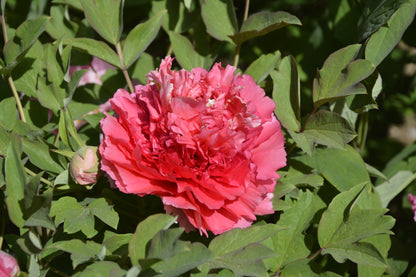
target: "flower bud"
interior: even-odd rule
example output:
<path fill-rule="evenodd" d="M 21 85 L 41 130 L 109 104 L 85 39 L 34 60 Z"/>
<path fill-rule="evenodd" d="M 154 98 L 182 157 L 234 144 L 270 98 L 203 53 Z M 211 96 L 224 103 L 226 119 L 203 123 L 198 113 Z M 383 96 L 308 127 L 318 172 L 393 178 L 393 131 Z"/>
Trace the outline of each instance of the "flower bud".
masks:
<path fill-rule="evenodd" d="M 97 155 L 98 147 L 86 146 L 78 150 L 74 155 L 71 160 L 70 165 L 70 171 L 71 175 L 76 182 L 82 185 L 89 185 L 94 183 L 97 181 L 99 168 L 99 159 Z"/>
<path fill-rule="evenodd" d="M 0 250 L 0 276 L 17 276 L 20 270 L 17 262 L 15 258 L 7 253 Z"/>

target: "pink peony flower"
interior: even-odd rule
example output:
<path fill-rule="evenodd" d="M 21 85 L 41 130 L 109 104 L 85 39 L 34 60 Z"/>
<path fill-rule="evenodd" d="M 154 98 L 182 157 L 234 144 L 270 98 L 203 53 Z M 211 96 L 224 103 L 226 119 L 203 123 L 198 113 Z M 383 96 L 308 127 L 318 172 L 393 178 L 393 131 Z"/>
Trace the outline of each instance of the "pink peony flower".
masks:
<path fill-rule="evenodd" d="M 17 262 L 15 258 L 7 253 L 0 250 L 0 275 L 1 277 L 12 276 L 12 277 L 17 276 L 20 270 Z"/>
<path fill-rule="evenodd" d="M 99 148 L 102 157 L 101 166 L 115 182 L 117 187 L 123 192 L 136 194 L 140 196 L 151 194 L 159 196 L 163 201 L 166 212 L 178 216 L 179 224 L 189 231 L 196 228 L 207 235 L 208 229 L 217 235 L 236 227 L 244 228 L 251 225 L 257 216 L 274 213 L 271 200 L 278 175 L 276 170 L 286 165 L 286 154 L 284 148 L 284 139 L 279 122 L 273 114 L 275 104 L 255 82 L 250 75 L 235 75 L 236 68 L 230 65 L 224 69 L 218 63 L 208 72 L 201 68 L 196 68 L 189 72 L 185 70 L 176 71 L 171 70 L 172 58 L 166 57 L 160 65 L 160 69 L 149 73 L 147 85 L 136 85 L 134 94 L 129 94 L 125 89 L 119 89 L 110 102 L 117 116 L 108 115 L 100 123 L 105 136 Z"/>
<path fill-rule="evenodd" d="M 70 66 L 69 70 L 69 74 L 70 76 L 76 71 L 82 70 L 83 69 L 87 69 L 87 72 L 84 74 L 79 83 L 78 86 L 82 86 L 89 83 L 93 83 L 97 84 L 102 85 L 101 76 L 105 74 L 108 69 L 113 69 L 115 68 L 111 65 L 95 57 L 93 57 L 93 59 L 90 65 L 74 66 Z"/>
<path fill-rule="evenodd" d="M 416 223 L 416 196 L 412 195 L 413 194 L 408 194 L 408 200 L 409 202 L 412 206 L 412 210 L 414 214 L 414 220 Z"/>

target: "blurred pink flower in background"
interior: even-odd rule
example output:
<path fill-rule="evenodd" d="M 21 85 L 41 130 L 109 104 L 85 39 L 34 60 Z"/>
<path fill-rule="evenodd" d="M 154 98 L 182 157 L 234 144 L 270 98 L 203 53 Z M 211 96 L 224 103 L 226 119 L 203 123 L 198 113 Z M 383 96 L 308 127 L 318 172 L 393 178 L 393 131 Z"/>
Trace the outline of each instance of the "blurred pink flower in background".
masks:
<path fill-rule="evenodd" d="M 0 250 L 0 277 L 7 277 L 11 276 L 13 277 L 18 275 L 19 271 L 19 267 L 15 258 L 7 253 Z"/>
<path fill-rule="evenodd" d="M 95 57 L 94 56 L 90 65 L 86 65 L 70 66 L 69 70 L 69 74 L 70 76 L 76 71 L 82 70 L 83 69 L 87 69 L 87 72 L 84 74 L 79 83 L 78 86 L 82 86 L 89 83 L 93 83 L 97 84 L 102 85 L 101 77 L 106 73 L 108 69 L 113 69 L 115 68 L 111 65 Z"/>
<path fill-rule="evenodd" d="M 257 216 L 274 213 L 271 200 L 278 175 L 276 170 L 286 165 L 286 153 L 284 149 L 284 139 L 280 124 L 273 113 L 275 104 L 255 82 L 251 76 L 235 74 L 236 68 L 232 66 L 222 68 L 220 64 L 215 64 L 209 72 L 201 68 L 196 68 L 189 72 L 185 70 L 176 71 L 171 70 L 172 58 L 166 57 L 160 65 L 160 69 L 149 73 L 147 85 L 136 85 L 134 94 L 129 94 L 125 89 L 119 89 L 109 101 L 117 115 L 113 116 L 108 115 L 101 122 L 104 138 L 100 146 L 102 169 L 108 173 L 122 192 L 140 195 L 152 194 L 161 197 L 167 212 L 177 216 L 180 225 L 188 231 L 196 228 L 207 235 L 208 230 L 218 234 L 237 227 L 245 228 L 251 225 Z"/>
<path fill-rule="evenodd" d="M 412 195 L 413 194 L 408 194 L 408 200 L 412 206 L 412 210 L 414 214 L 414 220 L 416 223 L 416 196 Z"/>

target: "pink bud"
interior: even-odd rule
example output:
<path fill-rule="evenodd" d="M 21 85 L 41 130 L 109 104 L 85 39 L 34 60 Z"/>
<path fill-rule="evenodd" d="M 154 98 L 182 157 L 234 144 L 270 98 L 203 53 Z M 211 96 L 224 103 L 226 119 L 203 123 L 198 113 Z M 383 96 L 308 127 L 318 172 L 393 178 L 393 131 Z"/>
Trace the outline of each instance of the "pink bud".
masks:
<path fill-rule="evenodd" d="M 99 159 L 97 155 L 98 147 L 86 146 L 78 150 L 74 155 L 71 160 L 70 165 L 70 171 L 71 175 L 77 183 L 83 185 L 87 185 L 91 184 L 96 183 L 98 177 L 99 165 Z"/>
<path fill-rule="evenodd" d="M 18 275 L 19 271 L 19 267 L 15 258 L 12 256 L 0 250 L 0 276 L 11 276 L 13 277 Z"/>

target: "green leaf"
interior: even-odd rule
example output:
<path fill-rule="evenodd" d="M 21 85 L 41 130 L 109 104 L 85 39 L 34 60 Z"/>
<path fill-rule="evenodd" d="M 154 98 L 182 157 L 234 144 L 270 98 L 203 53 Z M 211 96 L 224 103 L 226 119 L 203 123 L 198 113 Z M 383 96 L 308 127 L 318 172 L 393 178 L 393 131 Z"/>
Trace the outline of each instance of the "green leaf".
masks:
<path fill-rule="evenodd" d="M 83 241 L 76 239 L 71 239 L 73 240 L 59 241 L 54 243 L 48 246 L 49 249 L 58 249 L 71 254 L 71 259 L 73 262 L 73 268 L 75 268 L 79 265 L 95 258 L 99 254 L 102 249 L 101 245 L 92 241 L 87 241 L 85 244 Z"/>
<path fill-rule="evenodd" d="M 112 206 L 108 203 L 106 199 L 102 198 L 100 198 L 95 200 L 88 205 L 88 207 L 92 213 L 106 224 L 110 226 L 115 229 L 117 229 L 117 226 L 119 221 L 119 217 L 117 213 Z"/>
<path fill-rule="evenodd" d="M 329 101 L 349 95 L 360 94 L 366 94 L 366 89 L 360 82 L 369 76 L 375 70 L 375 66 L 369 61 L 360 59 L 356 60 L 356 57 L 361 46 L 360 44 L 354 44 L 341 49 L 331 54 L 326 60 L 321 70 L 318 70 L 317 76 L 314 80 L 313 85 L 313 101 L 316 108 Z"/>
<path fill-rule="evenodd" d="M 350 212 L 359 196 L 365 188 L 366 183 L 362 183 L 357 185 L 346 191 L 340 193 L 332 200 L 327 209 L 322 215 L 319 223 L 318 232 L 318 240 L 319 244 L 322 248 L 327 246 L 333 242 L 333 238 L 336 234 L 341 225 L 346 221 Z"/>
<path fill-rule="evenodd" d="M 263 260 L 278 255 L 278 254 L 273 251 L 269 248 L 261 244 L 257 243 L 252 243 L 243 248 L 229 252 L 216 259 L 216 260 L 210 263 L 210 268 L 226 268 L 232 270 L 235 276 L 255 276 L 262 277 L 268 276 L 267 269 L 264 264 Z"/>
<path fill-rule="evenodd" d="M 71 39 L 63 39 L 64 44 L 70 44 L 74 48 L 80 51 L 85 52 L 100 59 L 109 63 L 121 69 L 121 64 L 116 52 L 104 42 L 88 38 L 75 38 Z"/>
<path fill-rule="evenodd" d="M 333 276 L 323 276 L 315 272 L 319 272 L 318 267 L 314 262 L 309 259 L 300 259 L 302 260 L 294 261 L 295 262 L 289 264 L 283 268 L 280 272 L 280 276 L 289 277 L 297 277 L 301 276 L 316 277 L 335 277 Z M 337 276 L 339 275 L 334 275 Z"/>
<path fill-rule="evenodd" d="M 74 72 L 71 76 L 70 80 L 68 84 L 67 91 L 67 96 L 65 97 L 63 101 L 64 103 L 64 108 L 66 108 L 68 107 L 77 88 L 80 81 L 84 75 L 88 70 L 86 69 L 82 69 L 84 70 L 79 70 Z"/>
<path fill-rule="evenodd" d="M 52 197 L 52 191 L 48 190 L 39 196 L 39 192 L 38 194 L 40 181 L 42 173 L 40 173 L 35 176 L 31 178 L 25 187 L 25 196 L 24 200 L 26 209 L 25 213 L 27 218 L 25 223 L 25 227 L 37 227 L 39 226 L 53 230 L 55 230 L 55 226 L 49 215 Z"/>
<path fill-rule="evenodd" d="M 386 266 L 383 258 L 377 250 L 372 244 L 368 243 L 355 243 L 353 244 L 347 244 L 336 247 L 325 248 L 322 252 L 322 254 L 329 254 L 339 263 L 344 263 L 348 259 L 358 264 L 362 264 L 372 266 Z"/>
<path fill-rule="evenodd" d="M 295 60 L 291 55 L 283 58 L 280 64 L 278 72 L 272 71 L 270 74 L 273 80 L 273 99 L 276 104 L 275 112 L 282 125 L 287 129 L 295 131 L 299 131 L 301 127 L 300 122 L 300 86 L 297 65 Z"/>
<path fill-rule="evenodd" d="M 277 50 L 276 52 L 269 54 L 264 54 L 262 55 L 249 65 L 250 66 L 246 69 L 245 74 L 252 76 L 256 83 L 258 84 L 262 82 L 277 65 L 280 59 L 281 55 L 280 51 Z"/>
<path fill-rule="evenodd" d="M 236 34 L 230 36 L 236 45 L 241 45 L 245 41 L 252 38 L 264 35 L 275 30 L 282 28 L 288 25 L 302 25 L 300 21 L 297 17 L 286 12 L 279 11 L 275 13 L 264 11 L 250 15 L 243 23 L 240 31 Z"/>
<path fill-rule="evenodd" d="M 312 157 L 306 156 L 295 157 L 295 159 L 316 170 L 316 174 L 320 174 L 334 186 L 340 192 L 346 191 L 358 184 L 365 183 L 370 183 L 370 178 L 364 162 L 362 158 L 353 147 L 347 145 L 346 150 L 330 148 L 317 148 Z"/>
<path fill-rule="evenodd" d="M 63 38 L 73 38 L 78 30 L 78 25 L 71 21 L 66 18 L 64 14 L 68 12 L 67 7 L 59 5 L 53 5 L 50 10 L 51 20 L 47 23 L 46 28 L 46 32 L 52 37 L 56 40 Z"/>
<path fill-rule="evenodd" d="M 324 181 L 322 177 L 316 174 L 305 174 L 292 168 L 290 168 L 288 172 L 277 172 L 282 176 L 278 180 L 275 187 L 274 196 L 272 200 L 274 204 L 278 204 L 274 201 L 278 201 L 279 199 L 293 190 L 298 186 L 310 186 L 315 188 L 322 186 Z"/>
<path fill-rule="evenodd" d="M 209 245 L 209 249 L 213 251 L 216 255 L 221 256 L 232 251 L 244 249 L 248 245 L 254 243 L 258 243 L 280 231 L 284 229 L 280 226 L 273 224 L 268 224 L 266 225 L 256 225 L 243 229 L 236 228 L 226 232 L 216 237 L 211 241 Z"/>
<path fill-rule="evenodd" d="M 176 219 L 169 215 L 165 214 L 157 214 L 148 217 L 137 226 L 136 230 L 131 239 L 129 245 L 129 255 L 132 265 L 138 265 L 139 259 L 144 259 L 146 256 L 146 249 L 147 245 L 154 236 L 161 230 L 165 230 L 169 228 L 173 224 Z"/>
<path fill-rule="evenodd" d="M 208 33 L 215 38 L 222 41 L 233 42 L 229 36 L 234 35 L 237 31 L 237 22 L 234 9 L 233 2 L 230 0 L 201 0 L 201 13 L 202 17 L 207 29 Z"/>
<path fill-rule="evenodd" d="M 45 49 L 46 59 L 46 66 L 48 79 L 54 86 L 56 88 L 60 87 L 61 83 L 62 83 L 64 78 L 64 74 L 63 69 L 60 63 L 60 57 L 58 53 L 57 45 L 53 46 L 51 44 L 47 44 Z"/>
<path fill-rule="evenodd" d="M 369 60 L 375 64 L 375 65 L 379 65 L 383 60 L 393 49 L 395 47 L 402 37 L 404 32 L 411 23 L 415 16 L 416 6 L 416 2 L 407 1 L 405 4 L 401 5 L 399 9 L 395 12 L 387 22 L 387 26 L 383 26 L 375 33 L 371 36 L 366 45 L 365 52 L 365 58 Z"/>
<path fill-rule="evenodd" d="M 50 214 L 51 218 L 55 216 L 55 224 L 58 225 L 64 222 L 64 231 L 71 234 L 81 231 L 89 238 L 93 237 L 97 232 L 94 228 L 94 217 L 91 211 L 86 207 L 79 204 L 75 198 L 67 196 L 60 198 L 52 203 Z"/>
<path fill-rule="evenodd" d="M 23 151 L 28 155 L 31 162 L 35 165 L 43 170 L 49 171 L 58 174 L 65 169 L 54 159 L 57 159 L 56 155 L 50 151 L 49 146 L 45 143 L 41 141 L 36 141 L 23 138 L 22 141 Z"/>
<path fill-rule="evenodd" d="M 123 12 L 124 0 L 92 0 L 88 1 L 80 1 L 86 18 L 89 23 L 99 35 L 114 45 L 118 43 L 123 29 Z"/>
<path fill-rule="evenodd" d="M 36 95 L 38 100 L 42 106 L 51 110 L 55 113 L 57 113 L 62 106 L 63 108 L 63 100 L 64 96 L 62 92 L 64 92 L 64 90 L 62 90 L 58 87 L 54 87 L 52 84 L 48 85 L 46 84 L 46 80 L 45 80 L 41 78 L 38 79 L 37 92 L 36 90 L 37 95 Z"/>
<path fill-rule="evenodd" d="M 42 44 L 37 40 L 29 50 L 25 56 L 12 72 L 12 75 L 17 91 L 24 92 L 27 96 L 32 97 L 36 97 L 36 92 L 38 77 L 42 76 L 43 79 L 45 69 L 44 54 L 44 50 Z"/>
<path fill-rule="evenodd" d="M 306 258 L 310 253 L 310 249 L 306 246 L 305 232 L 314 216 L 318 208 L 315 202 L 314 196 L 310 191 L 306 190 L 306 192 L 299 191 L 299 197 L 297 201 L 292 202 L 292 200 L 287 197 L 285 201 L 291 207 L 284 210 L 280 217 L 278 224 L 286 229 L 272 236 L 272 243 L 274 252 L 279 254 L 279 255 L 268 260 L 265 264 L 270 264 L 272 272 L 298 259 Z"/>
<path fill-rule="evenodd" d="M 155 236 L 152 240 L 148 252 L 148 259 L 159 259 L 163 260 L 171 257 L 175 255 L 175 248 L 181 243 L 177 243 L 184 230 L 181 228 L 173 228 L 175 229 L 160 230 Z"/>
<path fill-rule="evenodd" d="M 127 246 L 132 236 L 132 234 L 131 233 L 121 234 L 117 234 L 110 231 L 105 231 L 104 235 L 103 244 L 109 252 L 113 254 L 113 255 L 124 246 Z"/>
<path fill-rule="evenodd" d="M 358 24 L 357 33 L 358 41 L 362 41 L 368 37 L 386 23 L 393 14 L 399 7 L 401 5 L 407 1 L 404 0 L 367 0 L 363 8 L 363 12 L 359 20 Z"/>
<path fill-rule="evenodd" d="M 172 44 L 172 48 L 175 55 L 179 64 L 184 68 L 188 70 L 198 67 L 204 68 L 206 69 L 210 67 L 214 59 L 209 55 L 205 56 L 197 52 L 194 47 L 188 39 L 178 33 L 170 31 L 169 33 L 169 37 Z"/>
<path fill-rule="evenodd" d="M 403 190 L 416 179 L 416 174 L 410 171 L 406 170 L 401 170 L 396 173 L 393 177 L 381 184 L 376 187 L 376 190 L 380 196 L 383 207 L 387 207 L 391 200 L 392 200 Z"/>
<path fill-rule="evenodd" d="M 366 94 L 347 96 L 346 100 L 350 109 L 357 113 L 361 113 L 366 112 L 372 109 L 378 109 L 377 103 L 375 100 L 382 91 L 382 80 L 380 74 L 375 70 L 369 77 L 361 83 L 365 86 L 368 93 Z"/>
<path fill-rule="evenodd" d="M 195 268 L 199 265 L 203 264 L 212 260 L 213 256 L 211 252 L 204 245 L 200 243 L 192 243 L 186 251 L 181 252 L 174 256 L 165 260 L 158 262 L 151 266 L 153 270 L 159 273 L 157 276 L 180 276 L 190 270 Z"/>
<path fill-rule="evenodd" d="M 307 138 L 311 146 L 315 143 L 328 146 L 334 148 L 344 149 L 347 143 L 354 139 L 356 137 L 356 133 L 348 122 L 348 121 L 336 113 L 331 112 L 323 110 L 321 110 L 311 116 L 309 121 L 306 123 L 304 132 L 303 133 Z"/>
<path fill-rule="evenodd" d="M 37 40 L 38 38 L 43 32 L 49 19 L 48 17 L 40 17 L 33 20 L 27 20 L 22 23 L 17 29 L 14 37 L 9 40 L 4 47 L 3 51 L 4 53 L 6 64 L 13 67 L 18 64 L 30 48 Z"/>
<path fill-rule="evenodd" d="M 9 97 L 1 100 L 0 105 L 0 126 L 4 127 L 5 130 L 12 130 L 14 127 L 17 119 L 16 115 L 17 111 L 16 104 L 14 97 Z"/>
<path fill-rule="evenodd" d="M 7 156 L 8 146 L 9 148 L 10 142 L 10 135 L 1 125 L 0 128 L 0 155 L 3 156 Z"/>
<path fill-rule="evenodd" d="M 15 225 L 19 227 L 23 227 L 24 223 L 24 191 L 26 180 L 26 176 L 25 172 L 24 167 L 20 158 L 21 154 L 21 142 L 17 136 L 11 136 L 11 142 L 8 147 L 7 154 L 5 162 L 6 200 L 7 210 L 9 214 L 10 219 Z"/>
<path fill-rule="evenodd" d="M 72 276 L 81 277 L 86 277 L 107 276 L 109 273 L 111 277 L 121 277 L 125 276 L 126 272 L 125 270 L 121 269 L 118 263 L 110 261 L 99 261 L 87 266 L 83 271 L 78 273 Z"/>
<path fill-rule="evenodd" d="M 323 214 L 320 221 L 318 229 L 318 240 L 321 248 L 340 248 L 346 250 L 350 249 L 352 251 L 354 248 L 353 244 L 365 238 L 380 234 L 391 234 L 390 230 L 393 226 L 395 220 L 390 216 L 384 215 L 387 210 L 382 208 L 370 209 L 363 209 L 355 208 L 354 206 L 359 196 L 365 188 L 365 184 L 361 184 L 352 188 L 348 191 L 338 194 L 331 202 L 327 209 Z M 346 252 L 340 252 L 337 250 L 335 255 L 340 255 Z"/>
<path fill-rule="evenodd" d="M 164 10 L 159 12 L 152 17 L 147 21 L 138 25 L 130 31 L 124 43 L 123 50 L 123 57 L 126 68 L 129 68 L 140 56 L 146 49 L 155 38 L 159 31 L 163 19 L 166 14 L 166 10 Z"/>
<path fill-rule="evenodd" d="M 131 77 L 136 79 L 142 84 L 146 84 L 146 79 L 147 81 L 146 74 L 148 73 L 156 67 L 153 60 L 153 57 L 145 52 L 144 51 L 132 68 L 130 68 L 131 72 L 132 70 Z"/>

